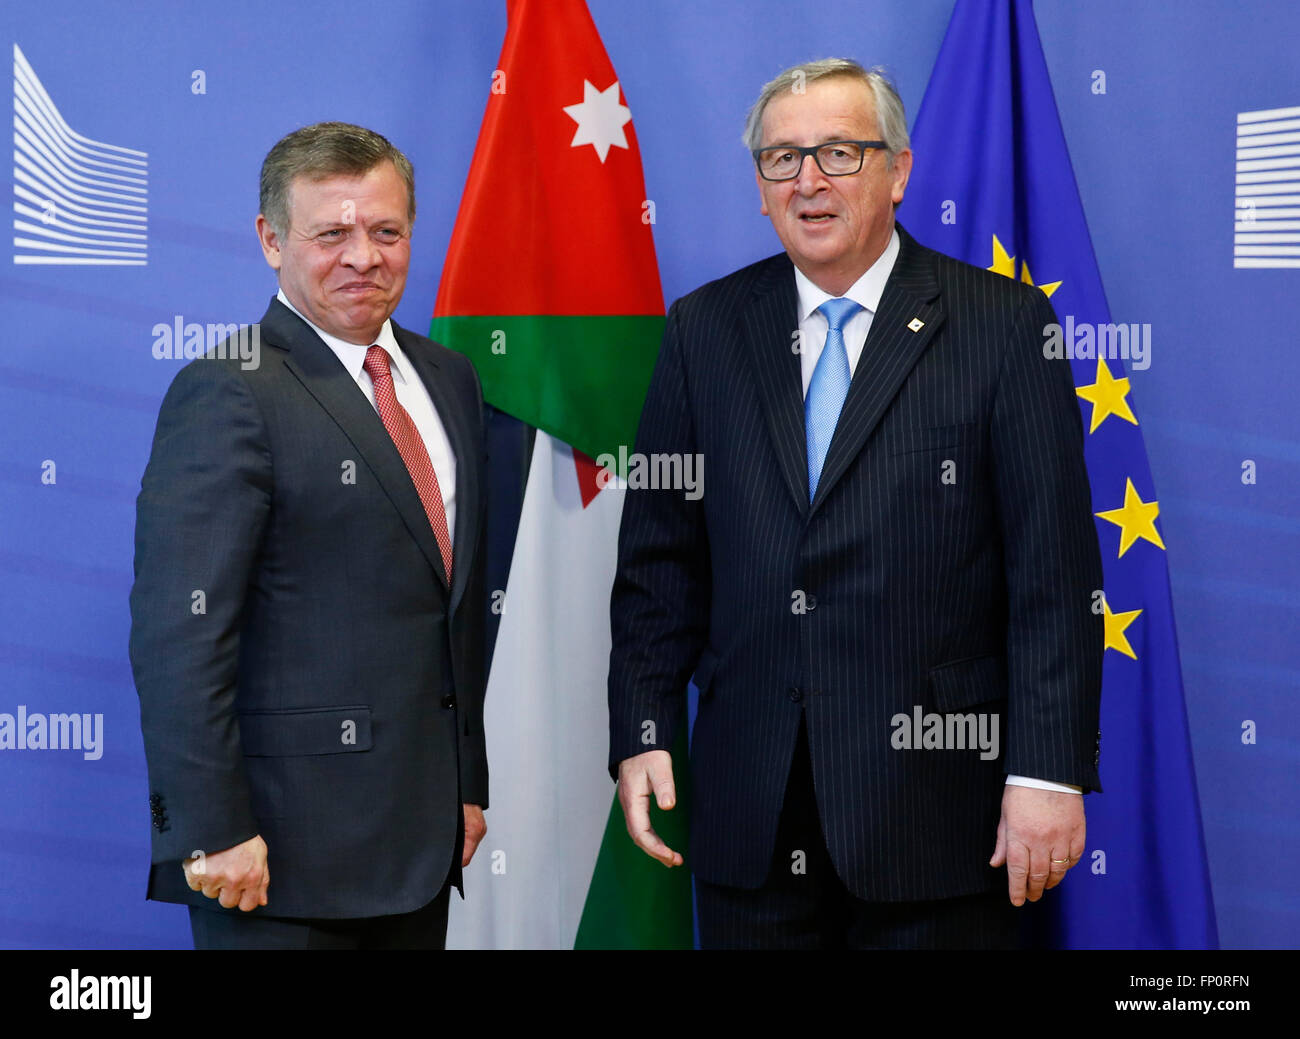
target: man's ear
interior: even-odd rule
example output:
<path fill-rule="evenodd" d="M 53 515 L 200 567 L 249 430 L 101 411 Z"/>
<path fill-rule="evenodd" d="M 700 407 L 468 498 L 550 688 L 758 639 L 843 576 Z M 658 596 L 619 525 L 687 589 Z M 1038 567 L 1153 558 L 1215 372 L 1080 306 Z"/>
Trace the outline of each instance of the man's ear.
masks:
<path fill-rule="evenodd" d="M 760 214 L 767 216 L 769 213 L 764 188 L 764 181 L 756 168 L 755 168 L 755 180 L 759 190 L 760 196 Z"/>
<path fill-rule="evenodd" d="M 894 156 L 892 175 L 891 196 L 895 206 L 902 202 L 912 166 L 912 152 L 908 149 L 904 149 Z"/>
<path fill-rule="evenodd" d="M 282 265 L 280 236 L 277 234 L 263 214 L 258 214 L 255 224 L 257 233 L 266 261 L 270 267 L 278 272 Z"/>

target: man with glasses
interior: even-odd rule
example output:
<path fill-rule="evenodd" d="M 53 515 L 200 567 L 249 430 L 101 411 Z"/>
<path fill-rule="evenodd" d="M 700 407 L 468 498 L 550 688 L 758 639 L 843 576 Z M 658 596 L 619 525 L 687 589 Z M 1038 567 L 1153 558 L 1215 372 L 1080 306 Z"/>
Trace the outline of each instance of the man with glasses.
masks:
<path fill-rule="evenodd" d="M 1044 358 L 1042 330 L 1057 319 L 1043 292 L 920 247 L 895 220 L 912 165 L 902 104 L 881 73 L 837 58 L 789 68 L 762 90 L 745 127 L 762 205 L 786 251 L 703 287 L 673 304 L 635 450 L 705 455 L 711 480 L 698 501 L 666 488 L 627 495 L 612 606 L 610 765 L 633 840 L 670 867 L 684 862 L 650 827 L 649 798 L 668 809 L 676 800 L 670 745 L 685 708 L 684 686 L 692 673 L 701 696 L 692 738 L 691 865 L 696 876 L 701 942 L 708 947 L 1013 947 L 1020 942 L 1018 906 L 1057 885 L 1086 848 L 1082 791 L 1096 788 L 1103 619 L 1092 610 L 1102 576 L 1083 455 L 1081 422 L 1068 363 Z"/>

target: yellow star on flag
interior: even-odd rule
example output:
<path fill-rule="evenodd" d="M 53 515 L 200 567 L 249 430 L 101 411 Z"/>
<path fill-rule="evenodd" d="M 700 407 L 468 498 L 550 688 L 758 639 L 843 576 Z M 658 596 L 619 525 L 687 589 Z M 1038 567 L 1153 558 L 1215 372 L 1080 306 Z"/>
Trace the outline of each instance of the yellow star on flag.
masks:
<path fill-rule="evenodd" d="M 1155 520 L 1159 513 L 1158 501 L 1142 502 L 1130 479 L 1126 479 L 1125 499 L 1122 508 L 1094 513 L 1098 517 L 1121 527 L 1119 554 L 1121 558 L 1132 545 L 1140 538 L 1146 539 L 1163 550 L 1165 547 L 1155 526 Z"/>
<path fill-rule="evenodd" d="M 1143 611 L 1140 609 L 1116 614 L 1111 611 L 1108 602 L 1103 600 L 1104 612 L 1104 649 L 1113 649 L 1136 660 L 1137 658 L 1124 632 Z"/>
<path fill-rule="evenodd" d="M 1103 359 L 1099 358 L 1096 383 L 1076 388 L 1077 395 L 1093 405 L 1092 415 L 1089 433 L 1093 433 L 1107 417 L 1114 415 L 1136 425 L 1137 421 L 1126 398 L 1130 388 L 1129 378 L 1114 379 Z"/>
<path fill-rule="evenodd" d="M 986 269 L 1009 278 L 1015 279 L 1015 269 L 1014 258 L 1009 255 L 996 235 L 993 235 L 993 263 Z"/>
<path fill-rule="evenodd" d="M 1031 277 L 1027 261 L 1023 261 L 1021 267 L 1021 281 L 1027 285 L 1034 286 L 1035 284 Z M 1038 285 L 1049 299 L 1055 291 L 1059 288 L 1062 282 L 1060 281 L 1049 283 Z"/>
<path fill-rule="evenodd" d="M 1011 256 L 1002 245 L 997 236 L 993 234 L 993 263 L 986 269 L 1015 280 L 1016 274 L 1016 268 L 1015 257 Z M 1027 285 L 1035 285 L 1030 274 L 1027 262 L 1022 262 L 1020 270 L 1020 280 Z M 1037 286 L 1050 298 L 1063 282 L 1058 281 Z"/>

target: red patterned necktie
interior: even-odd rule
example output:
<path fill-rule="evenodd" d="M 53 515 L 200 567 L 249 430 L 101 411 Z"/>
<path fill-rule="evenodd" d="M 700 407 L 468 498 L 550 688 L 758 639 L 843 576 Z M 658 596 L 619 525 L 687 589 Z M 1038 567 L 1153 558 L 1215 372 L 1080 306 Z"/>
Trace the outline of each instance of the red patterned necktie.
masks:
<path fill-rule="evenodd" d="M 452 570 L 452 547 L 441 490 L 425 444 L 409 414 L 397 399 L 390 369 L 390 357 L 380 345 L 371 345 L 368 350 L 363 366 L 372 379 L 378 412 L 414 483 L 436 538 L 443 559 L 447 580 L 450 585 Z"/>

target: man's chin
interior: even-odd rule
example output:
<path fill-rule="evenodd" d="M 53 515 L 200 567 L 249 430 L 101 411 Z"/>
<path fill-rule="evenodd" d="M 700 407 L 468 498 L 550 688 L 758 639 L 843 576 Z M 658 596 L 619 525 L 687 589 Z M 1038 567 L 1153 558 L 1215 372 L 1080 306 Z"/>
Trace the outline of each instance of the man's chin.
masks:
<path fill-rule="evenodd" d="M 791 251 L 791 257 L 799 268 L 810 277 L 812 272 L 824 271 L 835 268 L 843 259 L 843 254 L 842 250 L 812 247 Z"/>
<path fill-rule="evenodd" d="M 340 316 L 341 320 L 336 323 L 336 330 L 332 334 L 351 342 L 359 342 L 364 339 L 368 342 L 373 342 L 383 324 L 391 312 L 387 307 L 381 306 L 356 308 L 345 314 Z"/>

